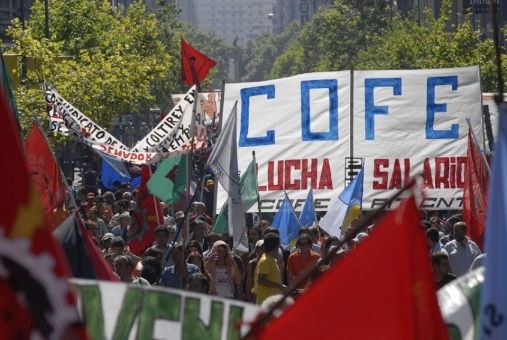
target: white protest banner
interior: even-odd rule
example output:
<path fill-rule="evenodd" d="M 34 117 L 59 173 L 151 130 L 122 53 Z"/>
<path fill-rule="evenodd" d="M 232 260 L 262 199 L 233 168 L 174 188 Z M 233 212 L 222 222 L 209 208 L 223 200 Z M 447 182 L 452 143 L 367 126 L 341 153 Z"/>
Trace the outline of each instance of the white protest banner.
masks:
<path fill-rule="evenodd" d="M 192 124 L 192 114 L 193 106 L 196 96 L 196 86 L 194 85 L 167 115 L 160 121 L 158 125 L 137 143 L 132 149 L 134 151 L 157 152 L 175 152 L 179 150 L 187 151 L 192 143 L 191 133 L 190 131 Z M 204 126 L 204 117 L 201 112 L 199 103 L 198 101 L 195 123 L 194 142 L 194 148 L 199 149 L 207 146 L 206 137 L 206 130 Z"/>
<path fill-rule="evenodd" d="M 296 210 L 301 210 L 308 189 L 313 188 L 316 210 L 326 211 L 331 198 L 337 196 L 360 169 L 363 162 L 365 167 L 363 209 L 371 209 L 380 205 L 408 180 L 411 175 L 424 171 L 428 195 L 421 205 L 425 209 L 460 209 L 461 202 L 468 129 L 466 118 L 470 119 L 477 137 L 482 141 L 479 72 L 478 66 L 440 70 L 380 71 L 354 71 L 353 94 L 353 131 L 351 131 L 350 110 L 350 75 L 349 71 L 304 74 L 293 77 L 253 83 L 226 84 L 224 99 L 224 116 L 229 113 L 236 99 L 239 103 L 238 120 L 238 158 L 240 171 L 246 169 L 250 160 L 251 151 L 256 151 L 262 211 L 277 211 L 284 197 L 283 189 L 287 192 Z M 226 194 L 220 191 L 217 208 L 226 201 Z"/>
<path fill-rule="evenodd" d="M 200 108 L 199 112 L 203 114 L 205 125 L 208 126 L 214 123 L 218 124 L 220 117 L 219 106 L 221 98 L 221 92 L 204 92 L 198 94 Z M 185 98 L 185 94 L 171 94 L 171 96 L 175 105 Z"/>
<path fill-rule="evenodd" d="M 61 117 L 67 130 L 66 134 L 62 130 L 63 135 L 71 135 L 75 138 L 81 139 L 85 142 L 89 144 L 99 143 L 114 146 L 121 149 L 128 149 L 127 147 L 108 132 L 73 106 L 62 97 L 58 93 L 55 89 L 47 88 L 45 92 L 45 98 L 50 116 L 57 117 Z"/>
<path fill-rule="evenodd" d="M 363 207 L 371 209 L 380 206 L 409 181 L 410 177 L 419 173 L 423 173 L 426 196 L 421 204 L 422 209 L 460 209 L 462 205 L 462 192 L 467 149 L 468 117 L 478 139 L 482 141 L 482 116 L 479 68 L 475 67 L 428 70 L 378 71 L 354 71 L 354 120 L 353 124 L 354 158 L 363 158 L 365 167 L 363 193 Z"/>
<path fill-rule="evenodd" d="M 182 290 L 160 288 L 156 286 L 134 285 L 101 281 L 76 279 L 71 281 L 77 288 L 81 316 L 85 323 L 91 339 L 99 340 L 106 339 L 170 339 L 174 340 L 183 339 L 239 339 L 249 330 L 245 324 L 239 331 L 237 327 L 239 323 L 252 321 L 259 311 L 259 306 L 230 299 L 226 299 L 214 296 L 193 293 Z"/>
<path fill-rule="evenodd" d="M 443 319 L 448 329 L 450 340 L 476 340 L 479 336 L 479 327 L 480 291 L 484 281 L 484 267 L 480 267 L 447 284 L 438 291 L 438 300 Z"/>

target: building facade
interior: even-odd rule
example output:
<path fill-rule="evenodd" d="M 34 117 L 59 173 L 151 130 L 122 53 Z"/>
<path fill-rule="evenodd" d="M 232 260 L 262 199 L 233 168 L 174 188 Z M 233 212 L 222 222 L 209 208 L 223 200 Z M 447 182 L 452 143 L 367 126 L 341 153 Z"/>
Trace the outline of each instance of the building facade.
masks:
<path fill-rule="evenodd" d="M 273 14 L 274 21 L 274 29 L 275 33 L 279 33 L 282 31 L 294 21 L 298 21 L 301 25 L 305 23 L 322 7 L 328 6 L 334 1 L 330 0 L 276 0 L 275 11 Z"/>
<path fill-rule="evenodd" d="M 195 27 L 201 31 L 213 32 L 219 37 L 230 43 L 236 43 L 243 46 L 249 41 L 265 33 L 273 33 L 273 22 L 272 17 L 275 0 L 194 0 L 195 6 L 196 23 Z"/>
<path fill-rule="evenodd" d="M 29 14 L 29 10 L 32 6 L 33 0 L 0 0 L 0 35 L 4 40 L 5 36 L 5 31 L 10 24 L 13 18 L 23 18 L 27 19 Z"/>

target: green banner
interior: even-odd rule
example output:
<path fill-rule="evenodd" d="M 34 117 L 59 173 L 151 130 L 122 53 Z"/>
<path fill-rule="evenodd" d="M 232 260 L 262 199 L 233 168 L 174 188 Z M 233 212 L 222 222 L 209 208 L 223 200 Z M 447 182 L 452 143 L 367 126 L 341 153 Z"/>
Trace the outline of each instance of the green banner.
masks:
<path fill-rule="evenodd" d="M 138 286 L 125 284 L 91 280 L 71 280 L 76 285 L 79 296 L 80 313 L 87 327 L 91 339 L 99 340 L 106 339 L 196 339 L 217 340 L 221 339 L 228 340 L 240 339 L 247 331 L 247 325 L 237 328 L 243 320 L 247 322 L 253 320 L 259 311 L 259 306 L 220 297 L 193 293 L 181 290 L 144 286 Z"/>

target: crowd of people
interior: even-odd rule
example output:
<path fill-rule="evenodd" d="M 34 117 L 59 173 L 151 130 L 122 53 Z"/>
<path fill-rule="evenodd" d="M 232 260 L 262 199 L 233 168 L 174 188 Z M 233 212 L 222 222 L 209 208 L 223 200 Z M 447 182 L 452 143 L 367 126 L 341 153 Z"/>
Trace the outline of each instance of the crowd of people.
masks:
<path fill-rule="evenodd" d="M 261 219 L 248 229 L 249 252 L 243 253 L 232 248 L 232 236 L 213 232 L 212 219 L 206 212 L 206 205 L 202 202 L 193 202 L 189 214 L 189 238 L 184 240 L 186 217 L 184 211 L 174 211 L 172 206 L 161 204 L 164 223 L 155 228 L 155 238 L 153 243 L 144 249 L 133 251 L 133 240 L 143 222 L 136 191 L 120 190 L 116 192 L 107 191 L 100 195 L 93 191 L 78 191 L 79 209 L 87 227 L 105 258 L 121 281 L 141 285 L 154 285 L 181 289 L 262 304 L 272 296 L 286 293 L 293 287 L 296 295 L 302 293 L 324 272 L 334 263 L 354 250 L 358 244 L 366 239 L 375 227 L 371 225 L 342 245 L 339 237 L 329 236 L 316 225 L 300 230 L 298 238 L 287 247 L 281 246 L 279 230 L 271 226 L 269 221 Z M 428 255 L 431 259 L 436 284 L 438 288 L 479 265 L 484 257 L 477 245 L 466 236 L 467 226 L 457 214 L 445 219 L 434 216 L 420 223 L 427 236 Z M 342 237 L 343 240 L 354 228 L 347 228 Z"/>

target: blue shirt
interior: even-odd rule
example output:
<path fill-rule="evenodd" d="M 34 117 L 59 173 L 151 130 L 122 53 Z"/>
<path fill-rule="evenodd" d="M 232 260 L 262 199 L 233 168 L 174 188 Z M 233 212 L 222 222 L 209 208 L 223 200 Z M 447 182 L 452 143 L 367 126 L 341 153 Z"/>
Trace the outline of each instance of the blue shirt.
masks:
<path fill-rule="evenodd" d="M 196 265 L 187 263 L 186 273 L 186 277 L 183 279 L 182 286 L 180 286 L 180 280 L 178 272 L 174 266 L 166 267 L 163 272 L 160 282 L 161 287 L 162 286 L 174 288 L 182 288 L 184 289 L 191 276 L 196 273 L 200 273 L 200 269 Z"/>

